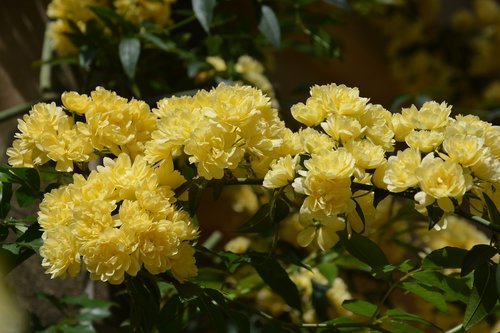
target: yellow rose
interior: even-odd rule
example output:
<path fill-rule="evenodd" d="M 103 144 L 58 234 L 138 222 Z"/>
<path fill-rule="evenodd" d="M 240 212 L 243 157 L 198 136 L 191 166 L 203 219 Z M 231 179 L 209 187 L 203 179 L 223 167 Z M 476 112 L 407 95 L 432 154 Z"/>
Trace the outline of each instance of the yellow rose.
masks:
<path fill-rule="evenodd" d="M 418 179 L 415 173 L 416 169 L 420 166 L 421 158 L 419 151 L 411 148 L 408 148 L 403 151 L 398 151 L 397 155 L 389 157 L 387 164 L 387 168 L 383 177 L 383 182 L 387 185 L 387 189 L 392 192 L 402 192 L 409 188 L 418 184 Z"/>
<path fill-rule="evenodd" d="M 325 132 L 337 141 L 340 141 L 344 143 L 353 140 L 357 138 L 362 134 L 363 130 L 359 122 L 356 118 L 345 116 L 332 114 L 326 120 L 326 121 L 321 123 L 321 126 Z"/>
<path fill-rule="evenodd" d="M 361 169 L 374 169 L 381 165 L 385 163 L 385 152 L 383 148 L 373 143 L 367 139 L 351 141 L 345 145 L 346 150 L 350 152 L 354 157 L 356 166 Z"/>
<path fill-rule="evenodd" d="M 329 179 L 335 179 L 348 178 L 352 176 L 354 172 L 355 160 L 352 154 L 345 149 L 341 149 L 334 151 L 328 151 L 318 154 L 312 154 L 310 159 L 306 160 L 304 164 L 308 171 L 322 177 Z"/>
<path fill-rule="evenodd" d="M 408 146 L 421 152 L 426 153 L 430 152 L 437 148 L 444 140 L 444 135 L 442 132 L 422 130 L 419 131 L 413 130 L 406 136 L 405 141 Z"/>
<path fill-rule="evenodd" d="M 451 136 L 447 136 L 443 142 L 443 146 L 444 150 L 451 159 L 465 167 L 471 166 L 477 162 L 482 156 L 482 150 L 484 143 L 483 139 L 475 136 L 467 135 L 453 135 Z"/>
<path fill-rule="evenodd" d="M 299 166 L 300 156 L 296 155 L 293 159 L 290 155 L 284 157 L 279 159 L 271 165 L 271 168 L 264 178 L 263 182 L 263 186 L 270 189 L 282 187 L 288 185 L 295 177 L 296 171 Z"/>

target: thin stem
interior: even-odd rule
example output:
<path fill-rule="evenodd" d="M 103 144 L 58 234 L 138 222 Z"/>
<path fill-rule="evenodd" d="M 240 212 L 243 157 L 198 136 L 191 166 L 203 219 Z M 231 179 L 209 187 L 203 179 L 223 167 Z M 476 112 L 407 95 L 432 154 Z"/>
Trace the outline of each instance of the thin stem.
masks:
<path fill-rule="evenodd" d="M 373 322 L 374 321 L 380 313 L 381 308 L 385 303 L 396 287 L 407 279 L 409 278 L 415 273 L 421 270 L 422 269 L 418 268 L 405 274 L 405 275 L 392 284 L 386 292 L 378 304 L 376 310 L 372 316 L 371 318 Z"/>
<path fill-rule="evenodd" d="M 446 331 L 445 333 L 458 333 L 465 332 L 464 328 L 463 330 L 463 325 L 461 324 L 458 325 Z"/>

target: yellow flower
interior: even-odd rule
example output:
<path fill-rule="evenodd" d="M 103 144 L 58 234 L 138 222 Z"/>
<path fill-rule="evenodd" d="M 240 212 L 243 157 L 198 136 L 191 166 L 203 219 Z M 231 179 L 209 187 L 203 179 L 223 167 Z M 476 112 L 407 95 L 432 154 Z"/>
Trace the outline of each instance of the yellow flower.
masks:
<path fill-rule="evenodd" d="M 348 178 L 352 176 L 354 172 L 355 160 L 352 154 L 345 149 L 342 148 L 335 151 L 324 152 L 320 154 L 312 154 L 310 159 L 306 160 L 303 165 L 308 169 L 308 173 L 313 173 L 319 176 L 329 179 L 337 179 Z M 298 172 L 302 174 L 307 174 L 304 172 Z"/>
<path fill-rule="evenodd" d="M 224 175 L 224 169 L 235 169 L 243 157 L 245 150 L 241 147 L 240 138 L 230 127 L 212 123 L 200 128 L 193 132 L 191 137 L 186 144 L 184 148 L 185 153 L 190 155 L 189 160 L 192 163 L 197 163 L 198 176 L 199 175 L 207 179 L 221 179 Z"/>
<path fill-rule="evenodd" d="M 132 276 L 136 275 L 140 268 L 140 264 L 137 258 L 131 254 L 136 250 L 134 245 L 123 230 L 111 227 L 101 232 L 97 238 L 83 243 L 80 250 L 85 266 L 90 273 L 91 280 L 99 280 L 113 284 L 119 284 L 123 282 L 125 272 Z"/>
<path fill-rule="evenodd" d="M 485 138 L 485 142 L 486 146 L 490 148 L 491 151 L 496 158 L 500 158 L 500 126 L 488 126 L 486 129 Z"/>
<path fill-rule="evenodd" d="M 264 68 L 262 64 L 260 62 L 253 58 L 247 55 L 243 55 L 238 58 L 237 64 L 236 62 L 235 67 L 236 72 L 240 73 L 241 74 L 253 72 L 259 73 L 263 73 L 264 72 Z"/>
<path fill-rule="evenodd" d="M 79 114 L 84 114 L 91 103 L 91 99 L 85 94 L 81 95 L 73 91 L 68 92 L 64 92 L 61 97 L 61 100 L 65 108 L 70 111 Z"/>
<path fill-rule="evenodd" d="M 139 27 L 145 21 L 153 21 L 157 26 L 162 27 L 170 23 L 171 9 L 171 3 L 175 2 L 175 0 L 115 0 L 113 4 L 118 14 Z"/>
<path fill-rule="evenodd" d="M 306 104 L 300 103 L 296 104 L 291 108 L 292 116 L 300 122 L 308 126 L 315 126 L 320 124 L 328 115 L 333 114 L 348 116 L 359 118 L 365 113 L 368 99 L 359 97 L 359 90 L 356 88 L 350 88 L 343 85 L 330 84 L 321 86 L 316 85 L 311 88 L 310 93 L 311 97 L 307 99 Z"/>
<path fill-rule="evenodd" d="M 183 282 L 189 278 L 197 275 L 198 271 L 196 265 L 194 254 L 195 252 L 193 247 L 187 243 L 185 241 L 179 245 L 178 253 L 171 259 L 172 268 L 171 269 L 174 276 L 178 281 Z"/>
<path fill-rule="evenodd" d="M 403 151 L 398 151 L 397 155 L 389 157 L 386 170 L 383 179 L 384 183 L 387 184 L 387 189 L 392 192 L 401 192 L 406 190 L 410 187 L 417 185 L 419 181 L 415 173 L 416 169 L 420 166 L 421 160 L 421 156 L 419 151 L 411 148 L 408 148 Z"/>
<path fill-rule="evenodd" d="M 50 192 L 45 194 L 43 199 L 39 206 L 38 217 L 38 222 L 43 230 L 46 231 L 63 227 L 68 225 L 72 222 L 74 205 L 71 192 L 71 185 L 69 186 L 65 186 L 55 189 Z"/>
<path fill-rule="evenodd" d="M 394 137 L 396 141 L 400 142 L 405 141 L 406 136 L 413 130 L 413 125 L 406 122 L 402 114 L 398 113 L 394 113 L 392 118 L 391 120 L 392 126 L 394 133 Z"/>
<path fill-rule="evenodd" d="M 419 131 L 413 130 L 406 136 L 405 141 L 408 146 L 421 152 L 426 153 L 430 152 L 437 148 L 444 140 L 444 136 L 443 132 L 422 130 Z"/>
<path fill-rule="evenodd" d="M 243 137 L 247 136 L 246 129 L 252 127 L 253 123 L 261 119 L 269 121 L 274 119 L 275 112 L 271 107 L 269 98 L 267 97 L 259 90 L 249 86 L 229 86 L 224 84 L 220 84 L 209 92 L 201 91 L 196 94 L 203 106 L 202 113 L 207 118 L 223 124 L 231 125 L 238 128 L 239 134 Z"/>
<path fill-rule="evenodd" d="M 300 223 L 305 227 L 297 236 L 297 241 L 300 246 L 304 247 L 308 246 L 315 238 L 318 245 L 323 251 L 327 251 L 337 243 L 339 239 L 339 237 L 336 232 L 344 229 L 345 225 L 345 220 L 335 215 L 329 215 L 322 211 L 316 211 L 314 212 L 303 206 L 300 211 L 299 218 Z"/>
<path fill-rule="evenodd" d="M 451 159 L 465 167 L 468 167 L 474 164 L 483 156 L 482 149 L 484 145 L 484 140 L 478 137 L 469 135 L 454 135 L 450 136 L 446 136 L 443 145 L 444 150 Z"/>
<path fill-rule="evenodd" d="M 322 176 L 309 172 L 303 177 L 296 178 L 292 185 L 295 191 L 298 193 L 306 194 L 307 196 L 304 201 L 302 207 L 312 212 L 321 211 L 326 215 L 331 216 L 352 211 L 355 207 L 355 203 L 351 198 L 352 193 L 350 189 L 351 183 L 350 178 L 332 179 L 327 179 Z"/>
<path fill-rule="evenodd" d="M 434 130 L 442 128 L 448 124 L 450 120 L 449 116 L 451 112 L 451 106 L 449 106 L 444 102 L 440 104 L 434 101 L 428 101 L 423 104 L 419 111 L 413 106 L 410 108 L 404 108 L 402 111 L 402 115 L 405 122 L 411 127 L 415 129 L 428 130 Z"/>
<path fill-rule="evenodd" d="M 205 61 L 213 67 L 216 71 L 221 72 L 225 71 L 227 70 L 227 66 L 226 63 L 223 58 L 222 58 L 218 56 L 209 56 L 207 57 L 206 57 Z"/>
<path fill-rule="evenodd" d="M 184 145 L 203 118 L 201 112 L 201 108 L 195 97 L 185 96 L 180 97 L 173 97 L 162 100 L 157 103 L 157 108 L 152 111 L 159 117 L 157 129 L 152 134 L 152 140 L 146 143 L 146 149 L 145 154 L 148 161 L 152 163 L 159 161 L 166 158 L 179 156 L 182 152 L 183 145 Z"/>
<path fill-rule="evenodd" d="M 380 146 L 376 145 L 366 138 L 362 140 L 350 141 L 345 146 L 346 150 L 350 152 L 354 157 L 356 166 L 361 169 L 374 169 L 378 167 L 386 162 L 385 157 L 385 153 L 384 149 Z"/>
<path fill-rule="evenodd" d="M 482 155 L 475 164 L 470 167 L 474 175 L 475 176 L 483 180 L 495 183 L 500 182 L 500 159 L 495 157 L 491 151 L 487 146 L 486 148 L 482 150 Z"/>
<path fill-rule="evenodd" d="M 320 124 L 324 131 L 334 139 L 343 143 L 356 139 L 361 135 L 364 130 L 357 119 L 352 117 L 332 114 L 325 121 Z"/>
<path fill-rule="evenodd" d="M 301 152 L 305 152 L 311 154 L 320 154 L 324 152 L 331 151 L 336 145 L 335 141 L 327 135 L 319 132 L 313 129 L 308 127 L 298 132 L 298 137 L 301 147 Z"/>
<path fill-rule="evenodd" d="M 45 231 L 42 237 L 44 241 L 43 245 L 40 248 L 40 256 L 43 258 L 42 265 L 46 270 L 46 274 L 51 274 L 51 278 L 64 277 L 68 272 L 70 276 L 74 277 L 80 272 L 81 260 L 77 243 L 69 227 L 59 227 L 57 228 L 53 228 L 49 231 Z"/>
<path fill-rule="evenodd" d="M 138 156 L 132 163 L 129 155 L 122 153 L 114 160 L 108 158 L 104 158 L 103 163 L 104 165 L 97 168 L 99 173 L 108 177 L 108 181 L 114 185 L 119 194 L 118 194 L 121 199 L 135 199 L 135 194 L 138 189 L 150 189 L 157 186 L 157 176 L 154 169 L 148 165 L 142 156 Z"/>
<path fill-rule="evenodd" d="M 85 113 L 87 131 L 92 140 L 93 146 L 100 151 L 107 147 L 113 154 L 117 156 L 122 152 L 129 154 L 133 159 L 138 154 L 143 154 L 145 147 L 145 143 L 151 139 L 151 133 L 156 129 L 156 117 L 151 113 L 148 105 L 142 101 L 132 100 L 129 102 L 115 93 L 107 90 L 101 87 L 97 87 L 91 94 L 92 102 Z"/>
<path fill-rule="evenodd" d="M 299 166 L 300 156 L 296 155 L 293 159 L 290 155 L 288 155 L 279 159 L 272 164 L 271 163 L 271 168 L 264 178 L 263 182 L 263 186 L 270 189 L 282 187 L 287 185 L 294 179 L 297 169 Z"/>
<path fill-rule="evenodd" d="M 226 251 L 232 252 L 234 253 L 241 254 L 245 253 L 248 249 L 250 245 L 251 242 L 249 238 L 241 236 L 234 238 L 225 244 L 224 249 Z"/>
<path fill-rule="evenodd" d="M 470 175 L 464 174 L 462 167 L 454 161 L 450 160 L 443 161 L 442 159 L 434 157 L 433 153 L 429 153 L 422 161 L 420 166 L 415 170 L 415 174 L 419 182 L 420 187 L 422 191 L 416 194 L 415 198 L 419 203 L 427 206 L 437 199 L 438 205 L 446 212 L 453 212 L 454 206 L 449 198 L 461 199 L 464 194 L 472 185 L 472 180 Z"/>

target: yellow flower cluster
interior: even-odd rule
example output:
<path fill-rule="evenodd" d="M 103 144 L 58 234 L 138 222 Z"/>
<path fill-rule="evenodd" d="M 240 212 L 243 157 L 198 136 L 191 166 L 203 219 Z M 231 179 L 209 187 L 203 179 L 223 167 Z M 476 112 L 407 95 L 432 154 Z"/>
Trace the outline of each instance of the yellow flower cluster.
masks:
<path fill-rule="evenodd" d="M 72 276 L 78 273 L 82 262 L 91 275 L 92 279 L 118 284 L 124 280 L 125 273 L 134 277 L 143 265 L 152 275 L 170 270 L 179 281 L 183 281 L 197 273 L 194 257 L 194 250 L 188 242 L 197 237 L 197 230 L 191 223 L 188 214 L 174 207 L 175 198 L 172 190 L 184 182 L 184 178 L 170 166 L 166 164 L 156 167 L 149 166 L 141 155 L 132 162 L 127 154 L 120 154 L 115 161 L 105 157 L 104 164 L 91 172 L 87 179 L 75 173 L 73 183 L 54 190 L 47 194 L 41 204 L 38 219 L 43 232 L 43 244 L 39 252 L 43 258 L 42 264 L 53 278 L 63 276 L 67 273 Z"/>
<path fill-rule="evenodd" d="M 78 125 L 74 123 L 74 119 L 66 114 L 61 107 L 57 107 L 55 103 L 48 104 L 40 103 L 33 106 L 29 114 L 24 116 L 22 120 L 18 120 L 18 126 L 19 132 L 15 134 L 15 139 L 12 147 L 7 150 L 9 164 L 15 167 L 31 167 L 44 164 L 50 160 L 56 162 L 56 170 L 69 172 L 73 170 L 73 163 L 89 161 L 93 156 L 93 148 L 91 142 L 91 138 L 86 131 L 81 129 Z"/>
<path fill-rule="evenodd" d="M 112 2 L 105 0 L 54 0 L 48 5 L 47 14 L 50 19 L 54 20 L 50 26 L 49 34 L 54 44 L 54 46 L 60 55 L 70 55 L 78 52 L 77 48 L 72 43 L 67 35 L 75 33 L 74 28 L 78 28 L 80 32 L 85 33 L 87 22 L 98 18 L 90 7 L 102 7 L 114 10 L 120 16 L 138 26 L 139 26 L 145 21 L 152 21 L 158 26 L 162 27 L 170 23 L 171 9 L 171 4 L 176 0 L 116 0 Z"/>
<path fill-rule="evenodd" d="M 148 161 L 152 163 L 186 154 L 190 163 L 197 165 L 198 175 L 207 179 L 222 179 L 227 170 L 231 170 L 234 175 L 246 177 L 256 175 L 260 178 L 264 176 L 273 158 L 278 156 L 277 150 L 283 143 L 284 124 L 279 118 L 276 110 L 271 107 L 269 98 L 256 89 L 248 86 L 229 86 L 222 84 L 210 91 L 202 90 L 192 97 L 185 96 L 168 98 L 158 102 L 158 108 L 152 111 L 159 117 L 157 130 L 153 132 L 151 141 L 146 144 L 145 156 Z"/>
<path fill-rule="evenodd" d="M 466 192 L 471 191 L 481 199 L 474 203 L 473 212 L 480 215 L 483 211 L 482 193 L 486 193 L 495 203 L 499 204 L 500 159 L 499 148 L 500 128 L 485 122 L 474 116 L 464 116 L 450 117 L 451 107 L 443 103 L 425 102 L 419 110 L 414 106 L 404 109 L 398 114 L 392 114 L 381 106 L 369 104 L 367 99 L 359 96 L 358 90 L 341 85 L 324 85 L 311 88 L 311 96 L 306 102 L 294 105 L 291 110 L 293 117 L 309 127 L 289 135 L 288 149 L 272 164 L 264 179 L 264 186 L 271 189 L 289 186 L 303 199 L 298 218 L 301 225 L 297 234 L 297 244 L 307 247 L 314 239 L 322 250 L 326 250 L 338 241 L 337 231 L 345 228 L 359 232 L 363 230 L 363 219 L 367 222 L 374 217 L 373 192 L 366 190 L 351 191 L 351 187 L 360 184 L 381 188 L 397 193 L 412 189 L 417 210 L 427 215 L 427 206 L 437 204 L 445 213 L 441 222 L 446 223 L 446 219 L 461 202 Z M 395 152 L 395 141 L 399 141 L 398 146 L 399 151 Z M 362 220 L 359 211 L 363 212 Z"/>
<path fill-rule="evenodd" d="M 136 100 L 128 101 L 112 92 L 99 87 L 88 96 L 79 94 L 75 92 L 67 92 L 62 95 L 62 101 L 66 110 L 79 116 L 83 116 L 83 121 L 74 121 L 74 117 L 68 116 L 61 107 L 56 106 L 54 102 L 50 104 L 41 103 L 34 106 L 28 115 L 19 121 L 18 127 L 20 132 L 15 135 L 15 140 L 12 147 L 7 150 L 10 165 L 17 167 L 31 167 L 44 164 L 50 161 L 56 162 L 56 170 L 68 172 L 73 171 L 73 162 L 87 162 L 95 158 L 93 151 L 109 151 L 116 156 L 123 152 L 128 154 L 133 158 L 137 155 L 143 153 L 145 142 L 149 140 L 156 125 L 156 117 L 151 113 L 148 105 L 144 102 Z"/>
<path fill-rule="evenodd" d="M 152 111 L 143 101 L 129 101 L 99 87 L 88 96 L 71 91 L 62 95 L 63 106 L 73 117 L 54 104 L 37 104 L 19 123 L 19 134 L 8 152 L 10 164 L 17 167 L 34 167 L 53 160 L 60 171 L 72 171 L 74 162 L 81 163 L 96 159 L 95 152 L 115 155 L 115 159 L 108 158 L 86 177 L 75 173 L 73 183 L 47 194 L 40 206 L 39 222 L 44 231 L 43 264 L 52 277 L 77 274 L 82 261 L 93 278 L 114 283 L 122 282 L 125 274 L 134 275 L 143 266 L 154 275 L 169 269 L 181 282 L 197 272 L 190 242 L 197 234 L 187 215 L 173 206 L 176 200 L 173 190 L 185 181 L 175 167 L 188 163 L 196 167 L 198 177 L 207 180 L 229 178 L 263 178 L 263 187 L 280 191 L 298 206 L 294 214 L 281 224 L 290 226 L 291 231 L 281 233 L 301 246 L 316 246 L 323 250 L 331 248 L 338 240 L 337 230 L 361 232 L 376 218 L 373 189 L 377 188 L 395 193 L 405 192 L 414 197 L 417 210 L 426 215 L 429 204 L 444 211 L 439 229 L 462 202 L 467 193 L 473 193 L 466 200 L 472 214 L 482 216 L 485 211 L 485 193 L 496 205 L 500 205 L 500 129 L 474 116 L 450 117 L 451 106 L 428 101 L 419 108 L 412 106 L 395 115 L 359 96 L 357 89 L 335 84 L 312 87 L 310 99 L 292 107 L 292 114 L 307 127 L 296 132 L 287 129 L 265 95 L 260 90 L 247 86 L 229 86 L 222 84 L 209 91 L 201 90 L 193 96 L 173 97 L 161 100 Z"/>
<path fill-rule="evenodd" d="M 73 29 L 76 25 L 81 32 L 85 32 L 86 28 L 86 21 L 97 18 L 90 8 L 90 7 L 95 6 L 101 7 L 106 5 L 107 1 L 105 0 L 54 0 L 47 6 L 47 14 L 50 19 L 54 20 L 50 25 L 49 34 L 53 42 L 55 49 L 63 56 L 77 53 L 78 51 L 67 36 L 67 34 L 74 33 Z"/>

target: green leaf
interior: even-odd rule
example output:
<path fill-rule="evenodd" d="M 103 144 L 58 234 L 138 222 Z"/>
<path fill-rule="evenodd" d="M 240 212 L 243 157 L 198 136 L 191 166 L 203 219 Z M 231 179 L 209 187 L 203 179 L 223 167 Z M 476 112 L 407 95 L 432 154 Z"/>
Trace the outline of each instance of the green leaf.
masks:
<path fill-rule="evenodd" d="M 349 238 L 345 231 L 341 231 L 343 232 L 339 232 L 340 238 L 348 252 L 353 256 L 363 262 L 370 266 L 373 270 L 377 269 L 389 264 L 388 260 L 383 252 L 377 244 L 371 240 L 359 234 L 352 233 Z"/>
<path fill-rule="evenodd" d="M 141 44 L 138 38 L 125 38 L 120 41 L 119 46 L 119 57 L 124 71 L 128 78 L 132 79 L 135 77 L 136 69 L 140 54 L 141 50 Z"/>
<path fill-rule="evenodd" d="M 82 45 L 80 48 L 78 56 L 78 60 L 79 64 L 84 70 L 89 71 L 91 70 L 92 63 L 93 63 L 98 53 L 98 50 L 87 45 Z"/>
<path fill-rule="evenodd" d="M 338 266 L 332 263 L 328 262 L 323 262 L 316 266 L 316 267 L 322 275 L 326 277 L 330 283 L 334 283 L 333 282 L 338 275 Z"/>
<path fill-rule="evenodd" d="M 212 22 L 214 9 L 216 5 L 216 0 L 192 0 L 192 7 L 195 15 L 205 31 L 210 34 L 210 26 Z"/>
<path fill-rule="evenodd" d="M 248 315 L 243 313 L 236 310 L 230 309 L 229 308 L 227 312 L 229 316 L 236 324 L 237 326 L 237 332 L 240 333 L 251 333 L 250 316 Z"/>
<path fill-rule="evenodd" d="M 412 275 L 414 279 L 424 284 L 437 288 L 442 291 L 443 291 L 446 298 L 453 301 L 458 300 L 466 304 L 470 293 L 470 289 L 465 279 L 457 278 L 450 276 L 445 275 L 439 272 L 431 271 L 423 271 L 421 272 L 417 272 Z"/>
<path fill-rule="evenodd" d="M 325 2 L 329 4 L 345 10 L 350 8 L 349 4 L 348 4 L 347 0 L 322 0 Z"/>
<path fill-rule="evenodd" d="M 392 319 L 407 321 L 412 321 L 417 322 L 423 324 L 427 326 L 436 326 L 431 322 L 414 314 L 406 312 L 406 311 L 399 309 L 388 309 L 385 313 L 385 315 Z"/>
<path fill-rule="evenodd" d="M 226 331 L 225 318 L 222 306 L 221 301 L 217 295 L 214 299 L 214 293 L 210 291 L 218 292 L 212 289 L 205 289 L 205 292 L 210 296 L 203 294 L 197 298 L 197 302 L 199 306 L 201 311 L 209 317 L 211 321 L 216 332 L 225 333 Z M 213 301 L 215 301 L 219 304 L 214 304 Z"/>
<path fill-rule="evenodd" d="M 425 333 L 425 332 L 406 323 L 394 320 L 384 320 L 383 322 L 391 326 L 396 329 L 391 332 L 398 333 Z"/>
<path fill-rule="evenodd" d="M 425 300 L 434 305 L 440 310 L 447 313 L 447 307 L 446 303 L 442 294 L 431 287 L 426 286 L 416 282 L 405 282 L 401 285 L 404 289 L 413 293 Z"/>
<path fill-rule="evenodd" d="M 203 196 L 204 190 L 207 185 L 206 181 L 201 183 L 193 183 L 189 189 L 188 192 L 188 209 L 187 209 L 190 216 L 194 216 L 196 213 L 201 202 Z"/>
<path fill-rule="evenodd" d="M 15 182 L 25 186 L 33 189 L 34 192 L 39 190 L 40 186 L 40 178 L 38 173 L 36 169 L 30 168 L 9 168 L 8 171 L 12 176 L 11 176 Z"/>
<path fill-rule="evenodd" d="M 464 317 L 463 326 L 466 331 L 484 319 L 493 309 L 497 301 L 497 297 L 495 281 L 495 270 L 487 263 L 485 263 L 478 267 L 474 272 L 474 278 L 472 291 L 465 311 Z"/>
<path fill-rule="evenodd" d="M 496 225 L 500 225 L 500 213 L 498 209 L 493 201 L 487 194 L 483 192 L 483 194 L 484 200 L 487 206 L 489 215 L 490 218 L 492 223 Z"/>
<path fill-rule="evenodd" d="M 280 263 L 266 254 L 254 253 L 250 255 L 250 263 L 255 268 L 262 279 L 270 288 L 284 299 L 287 304 L 296 309 L 301 310 L 301 299 L 297 287 L 290 278 L 286 270 L 279 264 Z"/>
<path fill-rule="evenodd" d="M 342 304 L 343 307 L 348 310 L 356 314 L 361 316 L 370 318 L 375 315 L 375 314 L 377 310 L 377 306 L 374 304 L 367 301 L 361 300 L 345 300 Z"/>
<path fill-rule="evenodd" d="M 244 224 L 239 228 L 239 232 L 244 233 L 249 233 L 262 232 L 268 229 L 272 226 L 270 222 L 270 218 L 269 214 L 270 210 L 270 204 L 266 203 L 260 207 L 253 217 L 251 218 Z"/>
<path fill-rule="evenodd" d="M 431 230 L 440 221 L 444 214 L 444 211 L 436 205 L 429 205 L 431 206 L 427 206 L 428 220 L 429 224 L 428 226 L 428 230 Z"/>
<path fill-rule="evenodd" d="M 261 18 L 258 27 L 259 30 L 274 47 L 279 48 L 281 41 L 281 32 L 278 20 L 272 8 L 264 4 L 261 8 Z"/>
<path fill-rule="evenodd" d="M 149 42 L 155 46 L 159 49 L 165 51 L 165 52 L 169 52 L 175 49 L 175 43 L 172 41 L 163 41 L 162 39 L 155 35 L 149 33 L 143 32 L 139 35 L 143 40 L 144 40 Z"/>
<path fill-rule="evenodd" d="M 0 208 L 0 218 L 5 218 L 9 212 L 11 207 L 10 203 L 12 195 L 12 184 L 10 183 L 2 182 L 0 187 L 1 191 Z"/>
<path fill-rule="evenodd" d="M 17 201 L 20 207 L 26 207 L 30 206 L 38 200 L 39 195 L 37 194 L 33 194 L 33 191 L 29 188 L 23 186 L 16 190 L 15 195 Z"/>
<path fill-rule="evenodd" d="M 467 250 L 461 248 L 451 247 L 445 247 L 434 251 L 429 254 L 423 259 L 421 268 L 426 269 L 430 269 L 453 268 L 460 268 L 465 257 L 467 253 Z"/>
<path fill-rule="evenodd" d="M 311 297 L 313 306 L 316 314 L 317 320 L 324 321 L 328 319 L 328 310 L 330 303 L 325 293 L 330 289 L 330 284 L 326 283 L 326 284 L 319 283 L 313 279 L 311 280 L 312 288 L 312 293 Z"/>
<path fill-rule="evenodd" d="M 461 267 L 461 276 L 465 276 L 474 270 L 478 267 L 488 262 L 490 258 L 497 254 L 497 250 L 493 247 L 489 245 L 483 244 L 479 244 L 474 246 L 471 250 L 468 251 L 463 260 Z"/>
<path fill-rule="evenodd" d="M 181 301 L 178 295 L 173 295 L 165 304 L 161 310 L 158 316 L 158 320 L 156 326 L 159 333 L 164 333 L 177 332 L 181 330 L 184 326 L 184 321 L 182 320 L 184 311 L 184 306 Z"/>
<path fill-rule="evenodd" d="M 384 191 L 375 189 L 374 192 L 373 206 L 376 208 L 380 202 L 388 196 L 390 192 L 388 191 Z"/>
<path fill-rule="evenodd" d="M 277 197 L 278 198 L 274 198 L 271 202 L 269 214 L 270 217 L 272 222 L 276 224 L 280 222 L 285 218 L 288 216 L 290 210 L 288 205 L 284 199 Z"/>
<path fill-rule="evenodd" d="M 153 277 L 148 274 L 141 271 L 134 278 L 127 279 L 126 283 L 130 298 L 131 298 L 131 311 L 130 321 L 133 332 L 146 333 L 152 332 L 153 329 L 160 311 L 160 292 L 157 284 Z"/>

